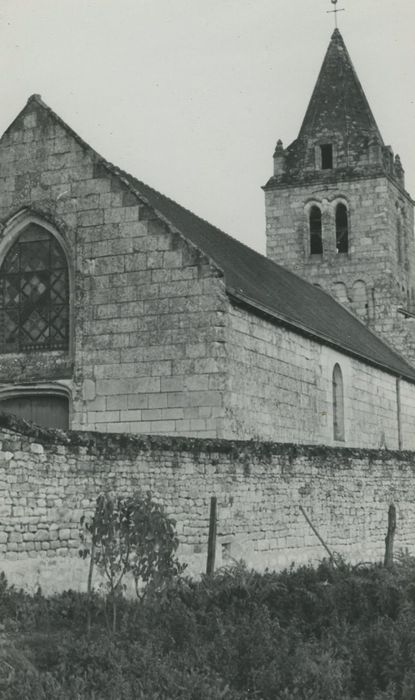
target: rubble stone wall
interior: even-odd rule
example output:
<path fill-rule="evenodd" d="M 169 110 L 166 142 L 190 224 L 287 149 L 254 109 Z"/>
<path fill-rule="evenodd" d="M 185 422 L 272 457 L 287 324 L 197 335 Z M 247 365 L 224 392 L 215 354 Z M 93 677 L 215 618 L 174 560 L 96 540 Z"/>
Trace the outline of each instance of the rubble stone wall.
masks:
<path fill-rule="evenodd" d="M 407 548 L 415 552 L 415 453 L 286 444 L 77 432 L 67 433 L 33 430 L 2 416 L 0 432 L 0 569 L 4 570 L 10 582 L 30 588 L 40 585 L 45 591 L 86 587 L 87 565 L 78 557 L 80 516 L 91 512 L 98 493 L 105 489 L 126 494 L 138 489 L 150 492 L 164 504 L 169 515 L 176 519 L 180 543 L 179 558 L 188 562 L 190 574 L 198 574 L 205 569 L 210 497 L 218 496 L 217 566 L 241 559 L 258 569 L 282 567 L 320 559 L 326 554 L 300 510 L 301 505 L 330 548 L 353 561 L 380 560 L 383 554 L 389 504 L 394 503 L 397 510 L 396 550 Z"/>

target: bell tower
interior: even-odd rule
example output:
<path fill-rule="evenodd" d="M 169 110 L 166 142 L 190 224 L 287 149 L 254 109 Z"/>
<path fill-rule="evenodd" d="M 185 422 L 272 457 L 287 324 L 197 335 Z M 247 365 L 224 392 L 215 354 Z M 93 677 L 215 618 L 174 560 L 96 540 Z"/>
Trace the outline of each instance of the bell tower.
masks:
<path fill-rule="evenodd" d="M 333 34 L 297 139 L 285 149 L 279 140 L 274 153 L 274 173 L 265 186 L 267 253 L 269 257 L 332 294 L 411 361 L 415 364 L 415 258 L 413 201 L 405 189 L 404 171 L 400 159 L 384 142 L 354 68 L 341 34 L 336 27 Z"/>

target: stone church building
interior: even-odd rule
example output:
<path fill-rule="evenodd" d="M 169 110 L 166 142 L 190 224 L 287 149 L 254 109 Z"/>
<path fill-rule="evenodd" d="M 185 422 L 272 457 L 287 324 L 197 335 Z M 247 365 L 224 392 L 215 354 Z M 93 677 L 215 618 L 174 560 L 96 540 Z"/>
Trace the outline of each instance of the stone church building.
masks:
<path fill-rule="evenodd" d="M 274 154 L 274 174 L 265 186 L 267 257 L 260 255 L 139 180 L 104 160 L 35 94 L 0 139 L 0 408 L 46 426 L 99 431 L 251 439 L 352 446 L 415 449 L 415 305 L 413 201 L 405 189 L 402 163 L 384 143 L 340 34 L 335 30 L 298 137 L 286 150 L 279 141 Z"/>

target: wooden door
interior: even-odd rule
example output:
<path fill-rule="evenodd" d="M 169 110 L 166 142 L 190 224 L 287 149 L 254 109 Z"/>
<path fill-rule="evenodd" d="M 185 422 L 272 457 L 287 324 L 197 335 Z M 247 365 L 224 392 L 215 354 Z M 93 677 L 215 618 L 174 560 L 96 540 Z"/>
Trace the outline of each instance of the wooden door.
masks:
<path fill-rule="evenodd" d="M 14 414 L 19 417 L 37 424 L 43 427 L 52 428 L 58 428 L 66 430 L 69 428 L 69 403 L 67 398 L 62 396 L 48 395 L 21 395 L 0 401 L 0 411 Z"/>

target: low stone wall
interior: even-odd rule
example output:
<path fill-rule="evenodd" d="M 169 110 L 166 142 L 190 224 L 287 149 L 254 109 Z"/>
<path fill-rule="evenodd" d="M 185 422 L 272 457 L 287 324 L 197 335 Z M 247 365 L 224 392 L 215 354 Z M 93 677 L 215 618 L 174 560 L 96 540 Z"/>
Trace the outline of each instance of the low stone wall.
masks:
<path fill-rule="evenodd" d="M 302 507 L 331 549 L 354 561 L 380 560 L 383 556 L 389 504 L 394 503 L 397 510 L 396 550 L 415 547 L 415 453 L 348 449 L 252 442 L 76 432 L 70 433 L 37 429 L 0 415 L 0 570 L 4 570 L 10 582 L 30 588 L 40 585 L 47 592 L 64 588 L 84 588 L 86 581 L 86 564 L 78 558 L 80 516 L 91 513 L 98 493 L 106 489 L 126 494 L 138 489 L 151 492 L 163 502 L 169 515 L 176 519 L 180 542 L 179 557 L 189 563 L 189 571 L 195 575 L 205 569 L 210 497 L 216 495 L 218 499 L 218 536 L 217 565 L 242 558 L 251 566 L 258 568 L 281 568 L 290 564 L 319 560 L 326 554 L 301 512 Z"/>

